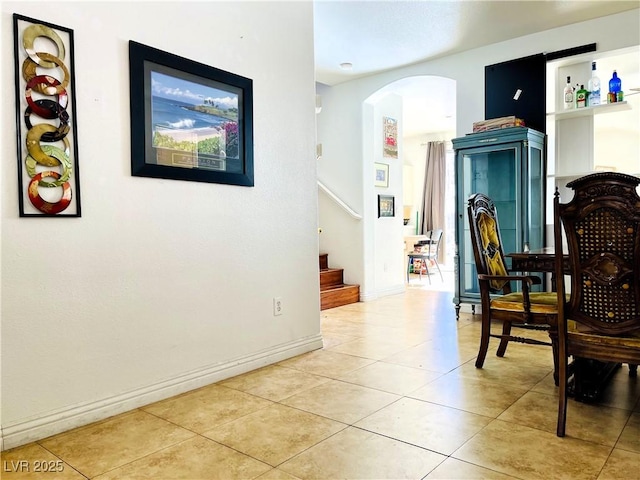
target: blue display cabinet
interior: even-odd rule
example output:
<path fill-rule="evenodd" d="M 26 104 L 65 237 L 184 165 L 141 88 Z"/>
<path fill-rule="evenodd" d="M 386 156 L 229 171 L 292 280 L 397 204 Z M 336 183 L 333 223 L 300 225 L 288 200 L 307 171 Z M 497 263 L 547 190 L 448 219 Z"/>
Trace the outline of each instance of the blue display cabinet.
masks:
<path fill-rule="evenodd" d="M 526 127 L 512 127 L 485 132 L 469 134 L 452 140 L 455 156 L 456 180 L 456 249 L 454 258 L 455 278 L 455 288 L 454 301 L 457 319 L 462 302 L 470 304 L 475 313 L 475 305 L 481 302 L 466 207 L 468 199 L 473 193 L 483 193 L 489 196 L 496 204 L 505 254 L 524 251 L 526 247 L 532 250 L 543 248 L 545 235 L 546 147 L 544 134 Z"/>

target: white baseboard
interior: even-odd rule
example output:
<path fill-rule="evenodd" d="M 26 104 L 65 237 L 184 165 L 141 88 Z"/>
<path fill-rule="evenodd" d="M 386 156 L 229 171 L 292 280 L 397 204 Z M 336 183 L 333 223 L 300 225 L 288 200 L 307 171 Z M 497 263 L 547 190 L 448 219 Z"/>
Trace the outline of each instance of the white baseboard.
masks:
<path fill-rule="evenodd" d="M 80 404 L 50 412 L 37 417 L 7 425 L 0 427 L 0 442 L 2 450 L 16 447 L 104 419 L 122 413 L 247 372 L 265 366 L 323 347 L 322 336 L 319 334 L 274 347 L 267 350 L 183 374 L 173 378 L 119 395 L 97 401 Z"/>
<path fill-rule="evenodd" d="M 404 284 L 395 286 L 373 292 L 360 292 L 360 301 L 363 302 L 372 301 L 382 297 L 399 294 L 405 293 L 406 289 Z"/>

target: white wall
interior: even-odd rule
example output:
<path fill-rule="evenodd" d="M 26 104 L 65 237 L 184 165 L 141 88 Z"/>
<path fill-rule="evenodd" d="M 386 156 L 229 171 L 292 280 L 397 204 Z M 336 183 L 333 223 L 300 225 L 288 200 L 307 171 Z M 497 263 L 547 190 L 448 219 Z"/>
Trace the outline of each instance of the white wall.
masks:
<path fill-rule="evenodd" d="M 318 180 L 329 186 L 332 191 L 339 193 L 339 198 L 358 214 L 362 216 L 364 211 L 362 147 L 362 102 L 350 102 L 346 105 L 335 104 L 342 99 L 331 94 L 333 89 L 318 83 L 316 87 L 317 92 L 322 98 L 322 110 L 317 116 L 317 141 L 322 144 L 322 158 L 318 160 Z M 322 230 L 319 243 L 321 253 L 328 253 L 329 266 L 333 268 L 344 268 L 344 283 L 363 285 L 364 255 L 363 250 L 364 226 L 362 221 L 349 216 L 324 194 L 319 193 L 319 225 Z M 330 121 L 325 120 L 325 111 L 330 111 Z"/>
<path fill-rule="evenodd" d="M 402 232 L 403 164 L 403 134 L 403 111 L 402 98 L 395 94 L 384 94 L 379 98 L 373 97 L 364 102 L 364 118 L 363 141 L 364 157 L 363 161 L 365 215 L 364 220 L 365 229 L 364 244 L 365 260 L 365 280 L 361 288 L 361 299 L 367 300 L 404 291 L 405 277 L 403 262 L 404 254 L 404 244 Z M 398 151 L 397 158 L 385 157 L 383 151 L 384 129 L 383 120 L 385 116 L 397 120 L 397 131 Z M 395 217 L 378 217 L 378 195 L 394 196 Z M 389 165 L 389 187 L 374 187 L 374 166 L 376 162 Z"/>
<path fill-rule="evenodd" d="M 318 165 L 318 177 L 341 198 L 350 199 L 359 206 L 361 189 L 352 186 L 361 186 L 363 181 L 358 175 L 363 162 L 367 162 L 361 141 L 361 129 L 364 122 L 361 106 L 368 97 L 386 85 L 403 78 L 421 75 L 432 75 L 450 78 L 456 81 L 456 137 L 471 132 L 473 122 L 484 119 L 484 66 L 542 52 L 550 52 L 595 42 L 599 53 L 637 45 L 640 37 L 640 8 L 618 14 L 533 34 L 469 51 L 347 82 L 332 87 L 322 86 L 323 109 L 318 118 L 318 141 L 323 144 L 323 159 Z M 364 270 L 365 262 L 350 253 L 361 251 L 365 238 L 351 239 L 348 250 L 330 250 L 330 256 L 343 258 L 343 266 L 359 284 L 367 275 Z M 334 246 L 340 246 L 327 236 L 323 241 Z M 321 209 L 320 218 L 326 217 Z"/>
<path fill-rule="evenodd" d="M 404 282 L 402 220 L 403 176 L 402 161 L 402 97 L 387 93 L 376 97 L 369 98 L 362 106 L 362 132 L 358 140 L 363 150 L 363 163 L 351 162 L 335 167 L 340 173 L 339 182 L 349 178 L 353 183 L 345 196 L 339 198 L 362 216 L 361 220 L 353 218 L 323 191 L 319 191 L 320 250 L 329 254 L 329 266 L 333 268 L 344 268 L 344 283 L 360 284 L 360 301 L 367 301 L 381 296 L 404 292 Z M 399 145 L 398 158 L 383 157 L 383 116 L 398 119 L 398 137 Z M 395 196 L 395 217 L 377 218 L 378 194 Z M 389 188 L 374 187 L 374 166 L 376 162 L 389 165 Z M 327 126 L 331 131 L 329 138 L 336 138 L 339 143 L 350 143 L 353 139 L 345 137 L 343 131 Z M 332 161 L 335 157 L 331 149 L 328 153 L 323 147 L 323 154 L 318 164 Z M 321 94 L 324 86 L 319 86 L 317 91 Z"/>
<path fill-rule="evenodd" d="M 2 71 L 0 79 L 6 102 L 2 110 L 1 225 L 2 351 L 2 427 L 5 449 L 322 346 L 319 330 L 319 299 L 312 3 L 308 2 L 2 2 Z M 130 173 L 130 144 L 128 46 L 129 39 L 253 79 L 254 113 L 255 188 L 214 184 L 132 177 Z M 14 12 L 75 30 L 76 101 L 82 210 L 82 218 L 18 218 L 15 126 L 12 16 Z M 272 297 L 283 297 L 284 315 L 273 316 Z"/>

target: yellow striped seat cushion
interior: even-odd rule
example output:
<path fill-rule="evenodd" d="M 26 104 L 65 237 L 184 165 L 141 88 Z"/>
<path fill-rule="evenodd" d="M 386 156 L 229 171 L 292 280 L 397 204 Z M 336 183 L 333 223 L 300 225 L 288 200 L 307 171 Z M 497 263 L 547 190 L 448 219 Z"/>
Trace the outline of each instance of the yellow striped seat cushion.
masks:
<path fill-rule="evenodd" d="M 557 312 L 557 294 L 554 292 L 530 292 L 531 313 L 553 313 Z M 500 296 L 492 299 L 490 305 L 492 309 L 519 312 L 523 312 L 523 296 L 521 292 L 514 292 L 509 294 Z"/>
<path fill-rule="evenodd" d="M 640 333 L 636 333 L 629 336 L 618 336 L 620 337 L 602 335 L 595 333 L 590 333 L 570 331 L 569 334 L 573 340 L 583 343 L 597 345 L 604 345 L 622 347 L 631 347 L 635 349 L 640 349 Z"/>
<path fill-rule="evenodd" d="M 567 321 L 567 329 L 569 333 L 581 342 L 596 344 L 603 344 L 617 346 L 624 346 L 640 348 L 640 331 L 622 336 L 612 336 L 602 335 L 594 331 L 589 327 L 583 324 L 581 324 L 569 319 Z"/>

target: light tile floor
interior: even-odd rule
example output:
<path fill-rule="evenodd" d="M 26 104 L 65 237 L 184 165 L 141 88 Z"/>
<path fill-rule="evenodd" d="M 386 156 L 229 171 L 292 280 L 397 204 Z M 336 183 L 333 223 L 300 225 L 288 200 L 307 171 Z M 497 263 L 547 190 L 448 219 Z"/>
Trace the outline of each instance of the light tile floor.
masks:
<path fill-rule="evenodd" d="M 325 348 L 154 404 L 2 453 L 2 479 L 238 479 L 501 479 L 640 479 L 640 381 L 628 377 L 626 367 L 618 370 L 599 405 L 586 405 L 570 400 L 566 438 L 555 436 L 557 396 L 553 380 L 550 348 L 511 343 L 504 358 L 496 358 L 494 342 L 483 369 L 474 368 L 479 336 L 479 317 L 463 313 L 457 323 L 450 295 L 440 282 L 411 281 L 406 293 L 320 312 Z M 14 472 L 14 466 L 26 465 L 31 468 L 44 460 L 59 473 Z"/>

